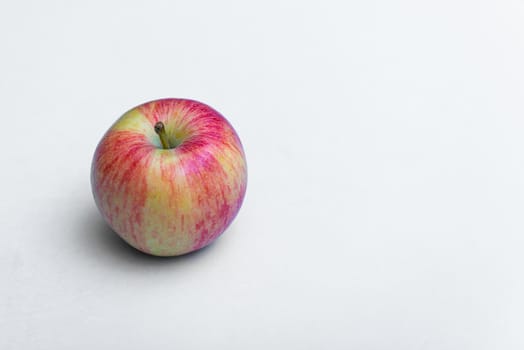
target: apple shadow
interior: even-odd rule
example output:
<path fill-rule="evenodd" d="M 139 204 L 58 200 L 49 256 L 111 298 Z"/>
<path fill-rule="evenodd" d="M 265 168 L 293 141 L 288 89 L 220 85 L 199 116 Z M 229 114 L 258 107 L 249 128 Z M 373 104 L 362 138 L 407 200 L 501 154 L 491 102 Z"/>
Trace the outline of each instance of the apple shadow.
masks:
<path fill-rule="evenodd" d="M 118 260 L 123 262 L 162 265 L 166 264 L 187 262 L 203 258 L 213 250 L 216 245 L 216 241 L 209 245 L 203 248 L 193 252 L 178 256 L 170 257 L 162 257 L 150 255 L 142 252 L 131 246 L 118 236 L 103 219 L 98 211 L 93 206 L 87 210 L 83 211 L 82 218 L 78 225 L 78 231 L 81 236 L 81 242 L 84 252 L 91 253 L 101 259 Z"/>

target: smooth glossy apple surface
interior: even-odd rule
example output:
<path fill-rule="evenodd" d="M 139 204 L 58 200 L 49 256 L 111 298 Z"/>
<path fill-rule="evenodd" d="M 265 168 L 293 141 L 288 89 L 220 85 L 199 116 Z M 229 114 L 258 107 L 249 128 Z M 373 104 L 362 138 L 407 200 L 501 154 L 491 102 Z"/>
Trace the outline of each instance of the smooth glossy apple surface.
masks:
<path fill-rule="evenodd" d="M 105 220 L 130 245 L 146 253 L 162 256 L 171 256 L 183 254 L 202 248 L 212 242 L 227 228 L 239 211 L 246 191 L 247 175 L 245 155 L 240 141 L 235 131 L 226 119 L 209 106 L 196 101 L 184 99 L 164 99 L 146 103 L 128 111 L 106 132 L 95 151 L 91 172 L 91 182 L 95 201 Z M 161 121 L 165 126 L 165 135 L 170 148 L 164 150 L 160 137 L 155 131 L 155 125 Z"/>

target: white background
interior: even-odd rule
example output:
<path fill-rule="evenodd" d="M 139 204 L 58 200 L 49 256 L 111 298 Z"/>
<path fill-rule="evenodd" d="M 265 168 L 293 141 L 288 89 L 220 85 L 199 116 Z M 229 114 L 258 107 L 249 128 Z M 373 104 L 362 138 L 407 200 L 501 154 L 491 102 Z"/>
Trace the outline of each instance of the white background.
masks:
<path fill-rule="evenodd" d="M 109 2 L 3 1 L 0 5 L 1 180 L 0 185 L 0 349 L 10 349 L 474 349 L 524 349 L 524 3 L 520 1 L 456 1 L 378 0 L 374 1 L 219 1 Z M 211 247 L 181 258 L 163 259 L 146 256 L 128 247 L 104 224 L 93 203 L 89 180 L 91 157 L 101 136 L 124 111 L 140 103 L 162 97 L 185 97 L 200 100 L 216 108 L 231 121 L 244 143 L 249 165 L 249 183 L 245 204 L 231 228 Z"/>

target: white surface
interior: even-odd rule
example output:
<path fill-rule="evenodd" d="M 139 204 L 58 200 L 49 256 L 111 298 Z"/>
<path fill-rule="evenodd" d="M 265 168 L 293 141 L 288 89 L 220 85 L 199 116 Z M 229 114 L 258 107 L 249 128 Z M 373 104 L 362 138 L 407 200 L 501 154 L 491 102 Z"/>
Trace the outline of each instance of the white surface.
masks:
<path fill-rule="evenodd" d="M 524 4 L 519 1 L 382 1 L 345 2 L 264 1 L 257 4 L 240 1 L 93 2 L 12 1 L 0 3 L 0 93 L 2 104 L 0 287 L 0 349 L 418 349 L 524 349 L 524 237 Z M 177 259 L 150 258 L 127 247 L 101 221 L 90 192 L 89 174 L 92 152 L 104 132 L 125 110 L 148 100 L 169 96 L 194 98 L 212 105 L 231 121 L 244 143 L 249 165 L 248 193 L 243 208 L 231 228 L 213 245 L 201 252 Z"/>

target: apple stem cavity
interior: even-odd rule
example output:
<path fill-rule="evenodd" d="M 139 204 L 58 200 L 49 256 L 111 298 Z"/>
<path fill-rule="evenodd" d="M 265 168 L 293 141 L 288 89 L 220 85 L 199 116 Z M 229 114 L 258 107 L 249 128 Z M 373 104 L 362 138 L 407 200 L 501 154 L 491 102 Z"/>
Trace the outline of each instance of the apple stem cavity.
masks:
<path fill-rule="evenodd" d="M 155 131 L 158 135 L 160 139 L 163 149 L 169 149 L 171 148 L 169 143 L 168 138 L 166 133 L 164 123 L 160 121 L 154 125 L 154 129 Z"/>

